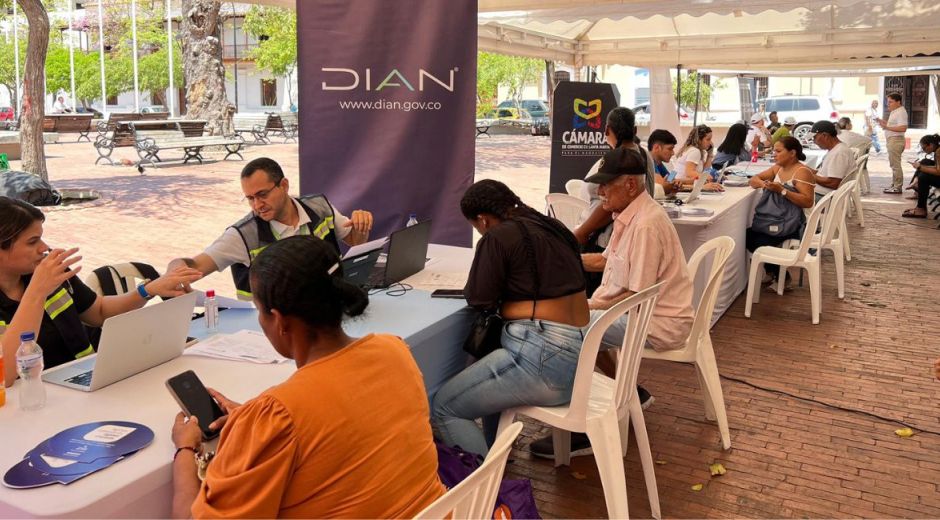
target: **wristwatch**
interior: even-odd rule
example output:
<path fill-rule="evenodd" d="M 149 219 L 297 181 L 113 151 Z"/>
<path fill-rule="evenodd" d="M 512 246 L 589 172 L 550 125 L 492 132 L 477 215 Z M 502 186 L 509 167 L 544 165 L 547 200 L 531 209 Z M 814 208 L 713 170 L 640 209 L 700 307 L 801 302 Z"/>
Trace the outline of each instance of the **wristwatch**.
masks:
<path fill-rule="evenodd" d="M 780 194 L 785 197 L 788 191 L 786 187 L 781 187 L 781 189 Z"/>
<path fill-rule="evenodd" d="M 142 281 L 137 285 L 137 292 L 140 296 L 146 300 L 150 300 L 154 295 L 149 294 L 145 289 L 145 285 L 151 281 L 146 279 Z"/>

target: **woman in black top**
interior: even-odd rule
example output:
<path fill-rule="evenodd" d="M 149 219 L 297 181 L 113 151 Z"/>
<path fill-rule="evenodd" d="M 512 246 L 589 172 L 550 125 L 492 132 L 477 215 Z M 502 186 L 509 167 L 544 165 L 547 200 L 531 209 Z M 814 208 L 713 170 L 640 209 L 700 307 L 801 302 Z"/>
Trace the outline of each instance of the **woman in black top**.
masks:
<path fill-rule="evenodd" d="M 432 424 L 436 434 L 446 444 L 484 455 L 494 440 L 500 411 L 520 405 L 554 406 L 569 403 L 585 326 L 590 319 L 578 245 L 572 233 L 556 220 L 542 215 L 526 205 L 504 184 L 490 179 L 476 183 L 467 190 L 461 202 L 462 213 L 481 234 L 464 294 L 469 305 L 484 311 L 498 311 L 506 322 L 501 335 L 501 347 L 467 368 L 444 385 L 433 399 Z M 485 435 L 473 422 L 483 417 Z"/>
<path fill-rule="evenodd" d="M 142 288 L 120 296 L 100 297 L 76 277 L 82 268 L 69 269 L 82 258 L 75 255 L 79 249 L 51 249 L 42 239 L 44 214 L 32 205 L 15 199 L 0 196 L 0 344 L 4 359 L 4 377 L 6 386 L 11 386 L 16 378 L 15 357 L 21 332 L 38 331 L 37 341 L 43 350 L 45 367 L 50 367 L 85 356 L 94 352 L 83 325 L 100 327 L 107 318 L 141 307 L 151 295 L 174 296 L 182 294 L 181 284 L 198 280 L 202 274 L 190 268 L 178 269 L 146 284 Z"/>
<path fill-rule="evenodd" d="M 740 123 L 736 123 L 729 128 L 727 135 L 720 146 L 712 162 L 712 167 L 720 171 L 723 167 L 750 160 L 750 155 L 745 142 L 748 131 L 746 126 Z"/>

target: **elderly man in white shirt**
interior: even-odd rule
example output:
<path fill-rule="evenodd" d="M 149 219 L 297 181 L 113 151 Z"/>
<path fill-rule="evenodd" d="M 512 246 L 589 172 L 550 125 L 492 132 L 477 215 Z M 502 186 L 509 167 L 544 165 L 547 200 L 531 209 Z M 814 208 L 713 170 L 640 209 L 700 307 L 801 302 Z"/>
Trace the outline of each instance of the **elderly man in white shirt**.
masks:
<path fill-rule="evenodd" d="M 847 145 L 839 140 L 836 125 L 826 119 L 815 123 L 810 131 L 814 134 L 814 143 L 821 148 L 828 151 L 822 160 L 822 164 L 815 174 L 815 195 L 817 201 L 827 194 L 839 188 L 842 181 L 854 169 L 855 161 L 855 154 Z"/>
<path fill-rule="evenodd" d="M 839 139 L 853 150 L 857 158 L 869 153 L 873 143 L 870 138 L 853 131 L 853 127 L 851 119 L 847 117 L 841 117 L 838 124 Z M 860 188 L 862 194 L 868 194 L 870 190 L 870 183 L 866 159 L 861 166 L 858 177 Z"/>
<path fill-rule="evenodd" d="M 888 194 L 898 194 L 902 193 L 903 175 L 901 159 L 905 146 L 905 140 L 904 135 L 908 126 L 908 115 L 906 110 L 902 105 L 902 98 L 900 94 L 892 93 L 887 95 L 887 107 L 890 111 L 888 120 L 878 119 L 878 123 L 884 131 L 886 138 L 886 145 L 889 156 L 889 161 L 892 171 L 892 185 L 883 191 Z"/>

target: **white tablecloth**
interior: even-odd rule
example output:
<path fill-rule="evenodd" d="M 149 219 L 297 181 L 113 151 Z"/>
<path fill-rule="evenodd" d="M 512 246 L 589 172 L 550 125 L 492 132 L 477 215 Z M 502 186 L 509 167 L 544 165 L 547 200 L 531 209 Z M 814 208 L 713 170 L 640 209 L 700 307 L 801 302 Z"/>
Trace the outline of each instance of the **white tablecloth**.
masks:
<path fill-rule="evenodd" d="M 749 227 L 758 198 L 758 191 L 749 187 L 729 188 L 723 194 L 703 194 L 701 198 L 690 205 L 696 208 L 706 208 L 715 212 L 709 217 L 682 217 L 673 220 L 687 260 L 703 243 L 720 236 L 730 236 L 735 242 L 735 248 L 727 261 L 723 282 L 718 294 L 711 324 L 716 322 L 746 288 L 748 275 L 747 271 L 745 241 L 745 231 Z M 695 293 L 693 301 L 697 304 L 706 283 L 705 276 L 698 276 L 695 281 Z M 710 260 L 703 265 L 707 268 L 710 264 Z"/>
<path fill-rule="evenodd" d="M 234 400 L 242 402 L 287 379 L 295 370 L 294 364 L 263 365 L 190 356 L 183 356 L 91 393 L 87 393 L 46 383 L 47 405 L 39 411 L 25 412 L 17 408 L 19 382 L 7 391 L 7 404 L 0 408 L 0 472 L 5 472 L 41 441 L 69 427 L 93 421 L 122 420 L 142 423 L 156 432 L 153 443 L 130 458 L 66 486 L 57 484 L 41 488 L 16 490 L 0 486 L 0 518 L 54 517 L 59 518 L 168 517 L 170 513 L 172 442 L 170 436 L 172 421 L 180 409 L 163 384 L 167 379 L 186 370 L 194 370 L 206 385 L 218 389 Z M 466 357 L 461 348 L 472 318 L 463 300 L 431 299 L 426 292 L 416 290 L 399 297 L 378 294 L 370 297 L 370 306 L 363 317 L 349 322 L 345 328 L 354 336 L 375 332 L 385 332 L 404 337 L 424 375 L 429 394 L 465 366 Z M 472 254 L 470 249 L 432 245 L 428 253 L 432 260 L 425 271 L 405 281 L 416 282 L 440 272 L 445 279 L 461 269 L 468 271 Z M 220 328 L 245 328 L 232 317 L 226 326 L 226 312 L 222 312 Z M 204 334 L 202 321 L 194 321 L 190 333 L 194 338 Z"/>

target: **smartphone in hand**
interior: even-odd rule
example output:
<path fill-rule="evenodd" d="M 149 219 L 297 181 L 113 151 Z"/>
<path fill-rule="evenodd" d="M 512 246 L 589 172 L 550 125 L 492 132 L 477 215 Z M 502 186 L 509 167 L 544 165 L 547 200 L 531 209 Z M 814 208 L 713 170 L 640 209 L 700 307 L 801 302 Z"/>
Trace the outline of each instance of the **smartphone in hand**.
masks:
<path fill-rule="evenodd" d="M 188 416 L 196 416 L 199 422 L 199 426 L 202 431 L 204 441 L 218 437 L 219 431 L 210 429 L 209 425 L 219 418 L 225 415 L 217 403 L 208 392 L 203 384 L 191 369 L 167 380 L 166 386 L 183 411 Z"/>

